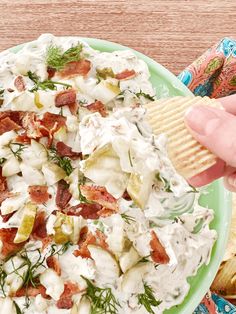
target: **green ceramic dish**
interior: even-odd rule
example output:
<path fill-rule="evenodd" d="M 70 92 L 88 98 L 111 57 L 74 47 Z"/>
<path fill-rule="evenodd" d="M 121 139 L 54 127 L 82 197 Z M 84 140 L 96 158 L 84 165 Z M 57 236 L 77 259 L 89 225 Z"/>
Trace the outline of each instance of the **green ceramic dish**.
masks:
<path fill-rule="evenodd" d="M 190 290 L 187 296 L 182 304 L 165 311 L 165 314 L 191 314 L 200 302 L 205 294 L 208 290 L 216 274 L 224 254 L 227 242 L 231 217 L 231 196 L 229 192 L 225 190 L 221 180 L 219 180 L 208 186 L 208 194 L 201 197 L 201 204 L 210 208 L 214 209 L 215 215 L 214 221 L 211 223 L 211 227 L 217 231 L 218 235 L 218 239 L 215 244 L 212 253 L 210 263 L 206 266 L 202 266 L 195 277 L 189 278 Z M 175 96 L 179 95 L 186 96 L 192 94 L 188 88 L 178 80 L 175 76 L 162 66 L 148 57 L 136 51 L 134 51 L 136 55 L 147 63 L 151 76 L 151 82 L 156 89 L 156 93 L 158 98 L 169 96 Z M 114 43 L 102 40 L 90 38 L 81 38 L 95 49 L 102 51 L 106 51 L 110 52 L 116 50 L 131 49 L 124 46 Z M 22 45 L 10 49 L 15 52 L 21 49 Z"/>

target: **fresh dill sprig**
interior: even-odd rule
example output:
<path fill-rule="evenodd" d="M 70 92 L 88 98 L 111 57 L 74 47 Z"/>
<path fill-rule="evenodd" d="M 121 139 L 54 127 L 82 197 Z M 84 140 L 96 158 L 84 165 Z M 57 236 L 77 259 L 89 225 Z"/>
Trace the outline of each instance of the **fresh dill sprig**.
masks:
<path fill-rule="evenodd" d="M 80 276 L 86 281 L 87 285 L 86 296 L 87 296 L 91 303 L 91 314 L 114 314 L 118 313 L 118 307 L 120 307 L 120 305 L 113 294 L 111 288 L 101 288 L 94 285 L 90 280 L 83 276 Z"/>
<path fill-rule="evenodd" d="M 33 81 L 35 85 L 28 91 L 33 92 L 34 92 L 40 89 L 42 90 L 46 90 L 48 89 L 53 90 L 57 90 L 57 85 L 60 85 L 65 86 L 66 90 L 67 89 L 72 87 L 72 85 L 65 83 L 56 81 L 48 80 L 40 81 L 39 75 L 38 77 L 34 72 L 28 71 L 27 74 L 29 78 Z"/>
<path fill-rule="evenodd" d="M 163 188 L 165 192 L 172 192 L 170 185 L 170 184 L 165 178 L 160 175 L 160 173 L 157 173 L 155 176 L 155 177 L 158 181 L 162 182 L 164 186 Z"/>
<path fill-rule="evenodd" d="M 6 297 L 6 294 L 4 288 L 5 282 L 6 276 L 7 278 L 7 273 L 4 271 L 3 266 L 4 265 L 0 265 L 0 289 L 3 294 L 4 297 Z"/>
<path fill-rule="evenodd" d="M 26 147 L 24 144 L 18 143 L 12 143 L 12 141 L 9 145 L 9 147 L 11 151 L 18 161 L 22 161 L 21 154 Z"/>
<path fill-rule="evenodd" d="M 68 241 L 69 242 L 64 243 L 59 250 L 58 248 L 57 250 L 57 246 L 56 244 L 52 244 L 51 246 L 50 255 L 48 256 L 52 256 L 56 255 L 60 256 L 64 254 L 70 247 L 72 244 L 72 243 Z"/>
<path fill-rule="evenodd" d="M 144 256 L 140 261 L 139 259 L 139 263 L 146 263 L 151 261 L 148 259 L 150 256 L 151 255 L 146 255 L 148 256 Z"/>
<path fill-rule="evenodd" d="M 131 216 L 124 213 L 122 213 L 121 216 L 124 221 L 128 224 L 131 224 L 132 222 L 136 222 L 135 221 L 134 217 Z"/>
<path fill-rule="evenodd" d="M 2 157 L 4 158 L 0 158 L 0 167 L 6 160 L 6 158 Z"/>
<path fill-rule="evenodd" d="M 27 266 L 27 270 L 24 275 L 23 278 L 23 287 L 29 288 L 27 287 L 31 286 L 36 287 L 39 285 L 39 276 L 40 274 L 38 272 L 39 267 L 45 267 L 43 264 L 46 258 L 44 255 L 43 257 L 39 249 L 35 250 L 37 251 L 39 255 L 36 261 L 32 263 L 28 256 L 28 252 L 26 250 L 22 251 L 20 255 L 19 256 L 24 260 L 23 266 Z"/>
<path fill-rule="evenodd" d="M 13 303 L 14 305 L 16 310 L 16 314 L 23 314 L 23 313 L 18 305 L 14 300 Z"/>
<path fill-rule="evenodd" d="M 81 60 L 81 53 L 83 48 L 82 44 L 79 44 L 75 46 L 70 48 L 64 52 L 63 52 L 61 47 L 53 45 L 49 46 L 47 50 L 46 57 L 46 65 L 58 71 L 63 69 L 66 64 L 70 62 L 77 61 Z"/>
<path fill-rule="evenodd" d="M 140 92 L 134 94 L 138 97 L 143 96 L 145 98 L 151 101 L 154 101 L 155 99 L 155 97 L 150 95 L 151 94 L 144 93 L 141 89 Z"/>
<path fill-rule="evenodd" d="M 57 150 L 53 147 L 49 149 L 49 159 L 54 162 L 65 171 L 68 176 L 72 173 L 73 169 L 70 159 L 66 157 L 62 157 L 57 154 Z"/>
<path fill-rule="evenodd" d="M 155 314 L 155 313 L 152 308 L 152 307 L 156 307 L 160 305 L 162 301 L 156 300 L 156 299 L 153 293 L 153 289 L 151 287 L 144 283 L 144 293 L 140 294 L 138 294 L 138 302 L 141 306 L 142 304 L 148 312 L 148 313 Z"/>

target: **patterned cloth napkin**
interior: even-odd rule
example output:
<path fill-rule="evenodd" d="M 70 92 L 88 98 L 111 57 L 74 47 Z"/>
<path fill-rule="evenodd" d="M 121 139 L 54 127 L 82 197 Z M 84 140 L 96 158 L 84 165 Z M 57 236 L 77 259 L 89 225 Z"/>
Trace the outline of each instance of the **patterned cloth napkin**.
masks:
<path fill-rule="evenodd" d="M 212 98 L 217 98 L 226 96 L 231 94 L 236 93 L 236 40 L 225 38 L 208 50 L 201 56 L 184 70 L 178 77 L 195 95 L 204 96 L 208 96 Z M 209 292 L 202 301 L 200 305 L 196 309 L 193 314 L 231 314 L 236 313 L 236 307 L 217 295 Z"/>

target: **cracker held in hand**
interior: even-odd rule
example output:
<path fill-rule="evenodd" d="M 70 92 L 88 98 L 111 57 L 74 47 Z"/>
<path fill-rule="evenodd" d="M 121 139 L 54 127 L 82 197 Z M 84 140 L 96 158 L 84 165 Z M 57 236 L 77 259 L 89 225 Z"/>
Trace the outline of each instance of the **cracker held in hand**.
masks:
<path fill-rule="evenodd" d="M 177 97 L 162 99 L 146 104 L 145 107 L 147 110 L 147 119 L 153 130 L 154 135 L 164 133 L 168 136 L 168 143 L 167 145 L 169 156 L 174 166 L 179 173 L 180 174 L 187 179 L 192 177 L 200 173 L 215 164 L 216 160 L 216 156 L 211 153 L 211 152 L 196 141 L 189 132 L 184 122 L 184 117 L 186 112 L 191 106 L 202 105 L 207 105 L 223 109 L 219 101 L 207 97 L 191 96 L 187 97 L 181 96 L 177 96 Z"/>

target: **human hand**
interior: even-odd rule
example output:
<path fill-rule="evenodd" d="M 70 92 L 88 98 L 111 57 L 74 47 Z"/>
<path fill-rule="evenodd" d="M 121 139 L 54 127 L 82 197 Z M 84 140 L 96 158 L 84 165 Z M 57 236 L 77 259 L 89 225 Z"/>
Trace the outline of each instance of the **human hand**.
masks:
<path fill-rule="evenodd" d="M 185 120 L 186 125 L 194 138 L 207 148 L 219 158 L 215 165 L 203 172 L 195 176 L 188 180 L 191 185 L 198 187 L 205 185 L 220 177 L 224 176 L 225 186 L 231 191 L 236 191 L 236 94 L 224 98 L 218 99 L 221 103 L 225 110 L 217 109 L 212 107 L 202 106 L 197 106 L 192 108 L 186 113 Z"/>

